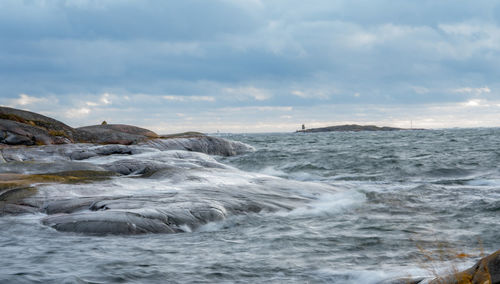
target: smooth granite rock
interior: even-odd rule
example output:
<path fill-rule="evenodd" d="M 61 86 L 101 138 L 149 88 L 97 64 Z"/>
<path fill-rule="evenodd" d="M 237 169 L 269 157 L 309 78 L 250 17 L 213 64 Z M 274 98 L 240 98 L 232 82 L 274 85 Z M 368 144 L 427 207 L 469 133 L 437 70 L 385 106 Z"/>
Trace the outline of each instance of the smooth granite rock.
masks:
<path fill-rule="evenodd" d="M 37 113 L 6 107 L 0 107 L 0 129 L 6 131 L 31 139 L 34 143 L 32 144 L 18 143 L 23 145 L 44 144 L 59 144 L 75 142 L 74 137 L 75 132 L 73 128 L 59 121 Z M 7 123 L 6 121 L 15 122 L 13 123 Z M 0 143 L 7 143 L 0 141 Z"/>
<path fill-rule="evenodd" d="M 119 144 L 128 145 L 133 144 L 150 139 L 159 137 L 157 134 L 149 130 L 142 128 L 128 125 L 118 124 L 105 124 L 103 125 L 98 125 L 76 128 L 77 138 L 78 141 L 89 143 L 106 144 Z"/>

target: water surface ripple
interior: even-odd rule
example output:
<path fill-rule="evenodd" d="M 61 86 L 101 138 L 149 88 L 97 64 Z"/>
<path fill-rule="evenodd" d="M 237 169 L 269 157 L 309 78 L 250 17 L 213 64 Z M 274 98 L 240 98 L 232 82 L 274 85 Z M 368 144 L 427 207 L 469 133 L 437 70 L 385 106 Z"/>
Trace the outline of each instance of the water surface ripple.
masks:
<path fill-rule="evenodd" d="M 461 267 L 471 265 L 483 250 L 487 253 L 500 249 L 500 129 L 453 129 L 420 131 L 284 134 L 255 134 L 227 135 L 223 137 L 252 145 L 257 151 L 233 157 L 217 157 L 218 161 L 246 172 L 276 176 L 287 179 L 332 186 L 339 190 L 290 211 L 251 213 L 229 217 L 222 221 L 209 223 L 189 233 L 169 234 L 148 234 L 132 236 L 98 236 L 59 232 L 40 223 L 44 213 L 0 217 L 0 283 L 296 283 L 374 283 L 387 277 L 432 274 L 432 268 Z M 424 261 L 424 252 L 430 252 L 437 257 L 431 261 Z M 159 187 L 159 181 L 144 179 L 144 183 L 150 182 Z M 463 259 L 456 259 L 461 252 L 471 256 Z M 303 188 L 305 196 L 309 189 Z"/>

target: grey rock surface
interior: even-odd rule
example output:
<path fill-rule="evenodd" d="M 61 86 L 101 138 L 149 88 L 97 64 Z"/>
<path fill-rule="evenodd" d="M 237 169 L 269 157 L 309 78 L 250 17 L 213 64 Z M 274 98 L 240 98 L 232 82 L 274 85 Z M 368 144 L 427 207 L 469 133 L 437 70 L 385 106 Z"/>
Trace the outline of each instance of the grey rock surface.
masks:
<path fill-rule="evenodd" d="M 237 152 L 229 140 L 197 138 L 182 138 L 181 143 L 173 143 L 176 139 L 166 139 L 168 143 L 132 145 L 101 145 L 85 144 L 51 145 L 35 147 L 19 147 L 0 149 L 7 162 L 0 165 L 2 171 L 11 173 L 36 174 L 58 173 L 63 170 L 85 174 L 90 177 L 90 182 L 66 184 L 62 183 L 37 185 L 35 190 L 22 199 L 0 206 L 5 213 L 27 212 L 26 210 L 44 212 L 47 216 L 42 223 L 61 231 L 94 234 L 123 234 L 188 232 L 197 229 L 207 223 L 219 221 L 234 215 L 292 210 L 314 200 L 314 195 L 297 194 L 307 188 L 314 192 L 334 192 L 334 188 L 251 173 L 246 173 L 220 163 L 205 153 L 168 149 L 198 146 L 189 149 L 216 153 L 233 154 Z M 92 173 L 101 173 L 93 180 Z M 249 151 L 252 147 L 240 147 Z M 86 153 L 84 157 L 74 153 Z M 216 146 L 207 145 L 216 141 Z M 206 146 L 199 148 L 200 143 Z"/>
<path fill-rule="evenodd" d="M 146 129 L 128 125 L 116 124 L 112 125 L 109 124 L 105 125 L 98 125 L 75 128 L 77 139 L 78 141 L 90 143 L 105 144 L 119 144 L 128 145 L 133 144 L 153 138 L 158 138 L 159 136 L 155 133 Z"/>

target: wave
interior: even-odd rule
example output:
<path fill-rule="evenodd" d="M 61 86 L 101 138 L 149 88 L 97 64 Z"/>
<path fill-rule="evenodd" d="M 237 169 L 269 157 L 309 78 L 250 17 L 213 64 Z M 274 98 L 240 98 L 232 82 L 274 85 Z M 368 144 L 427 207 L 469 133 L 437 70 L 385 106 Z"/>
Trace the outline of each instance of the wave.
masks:
<path fill-rule="evenodd" d="M 298 213 L 297 209 L 309 203 L 314 207 L 328 207 L 327 203 L 336 206 L 334 200 L 344 200 L 339 196 L 330 194 L 337 192 L 337 188 L 323 184 L 290 180 L 263 174 L 246 172 L 223 164 L 205 153 L 182 150 L 167 150 L 173 143 L 168 140 L 131 146 L 115 145 L 100 146 L 83 144 L 65 145 L 61 148 L 46 145 L 44 149 L 32 148 L 7 152 L 4 156 L 19 161 L 0 165 L 6 169 L 25 173 L 58 172 L 63 169 L 107 172 L 115 174 L 108 179 L 72 184 L 39 184 L 35 195 L 23 198 L 22 203 L 49 214 L 41 222 L 46 225 L 62 231 L 96 234 L 126 234 L 191 232 L 208 223 L 223 220 L 230 216 L 264 212 L 290 211 Z M 242 143 L 223 142 L 234 150 L 236 145 L 242 149 L 251 150 Z M 220 143 L 215 146 L 196 148 L 200 151 L 213 152 L 210 148 L 219 149 Z M 186 146 L 187 139 L 175 144 Z"/>

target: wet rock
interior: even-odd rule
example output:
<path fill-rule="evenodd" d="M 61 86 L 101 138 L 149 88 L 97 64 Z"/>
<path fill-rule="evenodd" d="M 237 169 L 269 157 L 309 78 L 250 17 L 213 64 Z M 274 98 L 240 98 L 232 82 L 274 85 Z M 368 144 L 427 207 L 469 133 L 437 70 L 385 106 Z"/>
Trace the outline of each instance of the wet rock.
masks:
<path fill-rule="evenodd" d="M 98 212 L 64 215 L 50 216 L 44 219 L 43 223 L 60 231 L 94 234 L 132 234 L 155 233 L 174 233 L 175 231 L 162 221 L 155 219 L 145 218 L 139 214 L 128 212 L 117 211 L 107 212 Z"/>
<path fill-rule="evenodd" d="M 19 161 L 17 162 L 28 161 L 45 161 L 49 162 L 70 161 L 72 160 L 77 161 L 88 159 L 93 157 L 106 156 L 117 154 L 124 155 L 136 154 L 155 150 L 150 148 L 120 145 L 99 145 L 78 143 L 80 144 L 52 145 L 48 145 L 33 147 L 11 147 L 0 149 L 0 153 L 6 162 Z"/>
<path fill-rule="evenodd" d="M 255 150 L 254 148 L 241 142 L 231 141 L 219 138 L 204 136 L 203 137 L 164 139 L 155 139 L 142 142 L 137 145 L 97 145 L 80 143 L 76 144 L 34 146 L 30 147 L 9 147 L 0 149 L 0 159 L 6 162 L 19 161 L 52 161 L 73 160 L 77 161 L 84 160 L 96 157 L 112 155 L 135 155 L 141 153 L 160 151 L 181 150 L 199 152 L 212 155 L 221 155 L 226 156 L 235 155 Z"/>
<path fill-rule="evenodd" d="M 171 164 L 146 179 L 142 178 L 122 178 L 109 183 L 83 185 L 73 189 L 80 197 L 59 196 L 64 193 L 62 186 L 48 188 L 38 196 L 45 198 L 46 194 L 57 194 L 57 199 L 51 198 L 45 203 L 46 213 L 50 214 L 43 223 L 58 230 L 82 233 L 114 234 L 165 233 L 173 233 L 195 230 L 206 223 L 223 220 L 229 216 L 263 212 L 287 211 L 311 201 L 313 197 L 298 196 L 290 189 L 298 186 L 310 188 L 316 192 L 328 191 L 332 188 L 317 185 L 245 173 L 231 168 L 224 169 L 199 167 L 194 162 L 187 164 Z M 143 225 L 137 226 L 143 229 L 135 229 L 124 220 L 128 213 L 141 219 L 134 219 L 134 224 L 154 224 L 153 228 Z M 33 204 L 27 199 L 26 204 Z M 113 225 L 105 225 L 109 221 Z M 40 197 L 31 197 L 35 200 Z M 69 213 L 63 215 L 57 213 Z"/>
<path fill-rule="evenodd" d="M 59 200 L 51 201 L 47 202 L 43 207 L 43 211 L 47 214 L 51 215 L 56 214 L 64 213 L 68 214 L 80 211 L 87 209 L 100 200 L 104 199 L 104 197 L 98 198 L 100 197 L 84 197 L 82 198 L 76 198 Z"/>
<path fill-rule="evenodd" d="M 426 278 L 397 278 L 395 279 L 390 279 L 379 282 L 376 284 L 418 284 L 422 282 Z"/>
<path fill-rule="evenodd" d="M 1 201 L 0 202 L 0 216 L 7 215 L 14 215 L 32 213 L 30 214 L 36 213 L 38 212 L 38 208 L 33 207 L 24 205 L 14 204 L 8 203 Z"/>
<path fill-rule="evenodd" d="M 69 156 L 71 160 L 81 160 L 88 159 L 92 157 L 101 156 L 106 156 L 116 154 L 130 155 L 137 152 L 133 148 L 122 145 L 106 145 L 102 146 L 89 147 L 89 148 L 71 152 Z"/>
<path fill-rule="evenodd" d="M 9 174 L 14 179 L 21 180 L 25 178 L 30 182 L 41 181 L 34 195 L 19 196 L 23 199 L 9 199 L 9 204 L 35 208 L 49 215 L 43 223 L 58 230 L 94 234 L 111 234 L 172 233 L 195 230 L 206 223 L 225 219 L 229 216 L 262 212 L 272 212 L 282 210 L 290 210 L 312 200 L 314 196 L 300 196 L 295 194 L 292 188 L 309 188 L 315 192 L 329 192 L 331 187 L 282 179 L 243 172 L 217 162 L 213 157 L 200 153 L 175 150 L 171 151 L 161 151 L 156 150 L 128 155 L 117 155 L 89 158 L 87 162 L 77 162 L 66 160 L 55 160 L 52 167 L 95 167 L 102 170 L 103 176 L 94 177 L 94 171 L 75 171 L 38 175 Z M 27 171 L 36 172 L 51 168 L 50 162 L 10 162 L 0 166 L 12 170 L 21 170 L 24 163 Z M 123 175 L 140 174 L 142 176 L 124 177 L 109 179 L 113 172 Z M 11 205 L 5 212 L 15 212 Z"/>
<path fill-rule="evenodd" d="M 153 161 L 143 161 L 135 159 L 124 159 L 107 164 L 102 166 L 107 170 L 123 175 L 140 174 L 145 175 L 149 175 L 164 167 L 160 164 Z"/>
<path fill-rule="evenodd" d="M 30 175 L 39 174 L 53 174 L 73 172 L 76 174 L 78 172 L 104 172 L 107 170 L 105 168 L 94 164 L 83 162 L 63 161 L 59 161 L 56 163 L 48 161 L 47 162 L 41 161 L 33 161 L 25 162 L 15 161 L 11 161 L 8 163 L 0 163 L 0 173 L 13 173 Z"/>
<path fill-rule="evenodd" d="M 33 196 L 36 192 L 36 188 L 28 186 L 29 187 L 15 187 L 3 189 L 0 190 L 0 201 L 8 203 L 14 203 L 29 196 Z"/>
<path fill-rule="evenodd" d="M 211 155 L 230 156 L 236 155 L 253 151 L 256 151 L 253 147 L 243 143 L 235 141 L 230 141 L 222 138 L 206 136 L 198 136 L 198 137 L 166 139 L 157 139 L 145 141 L 138 145 L 146 145 L 161 150 L 182 150 L 199 152 Z"/>

